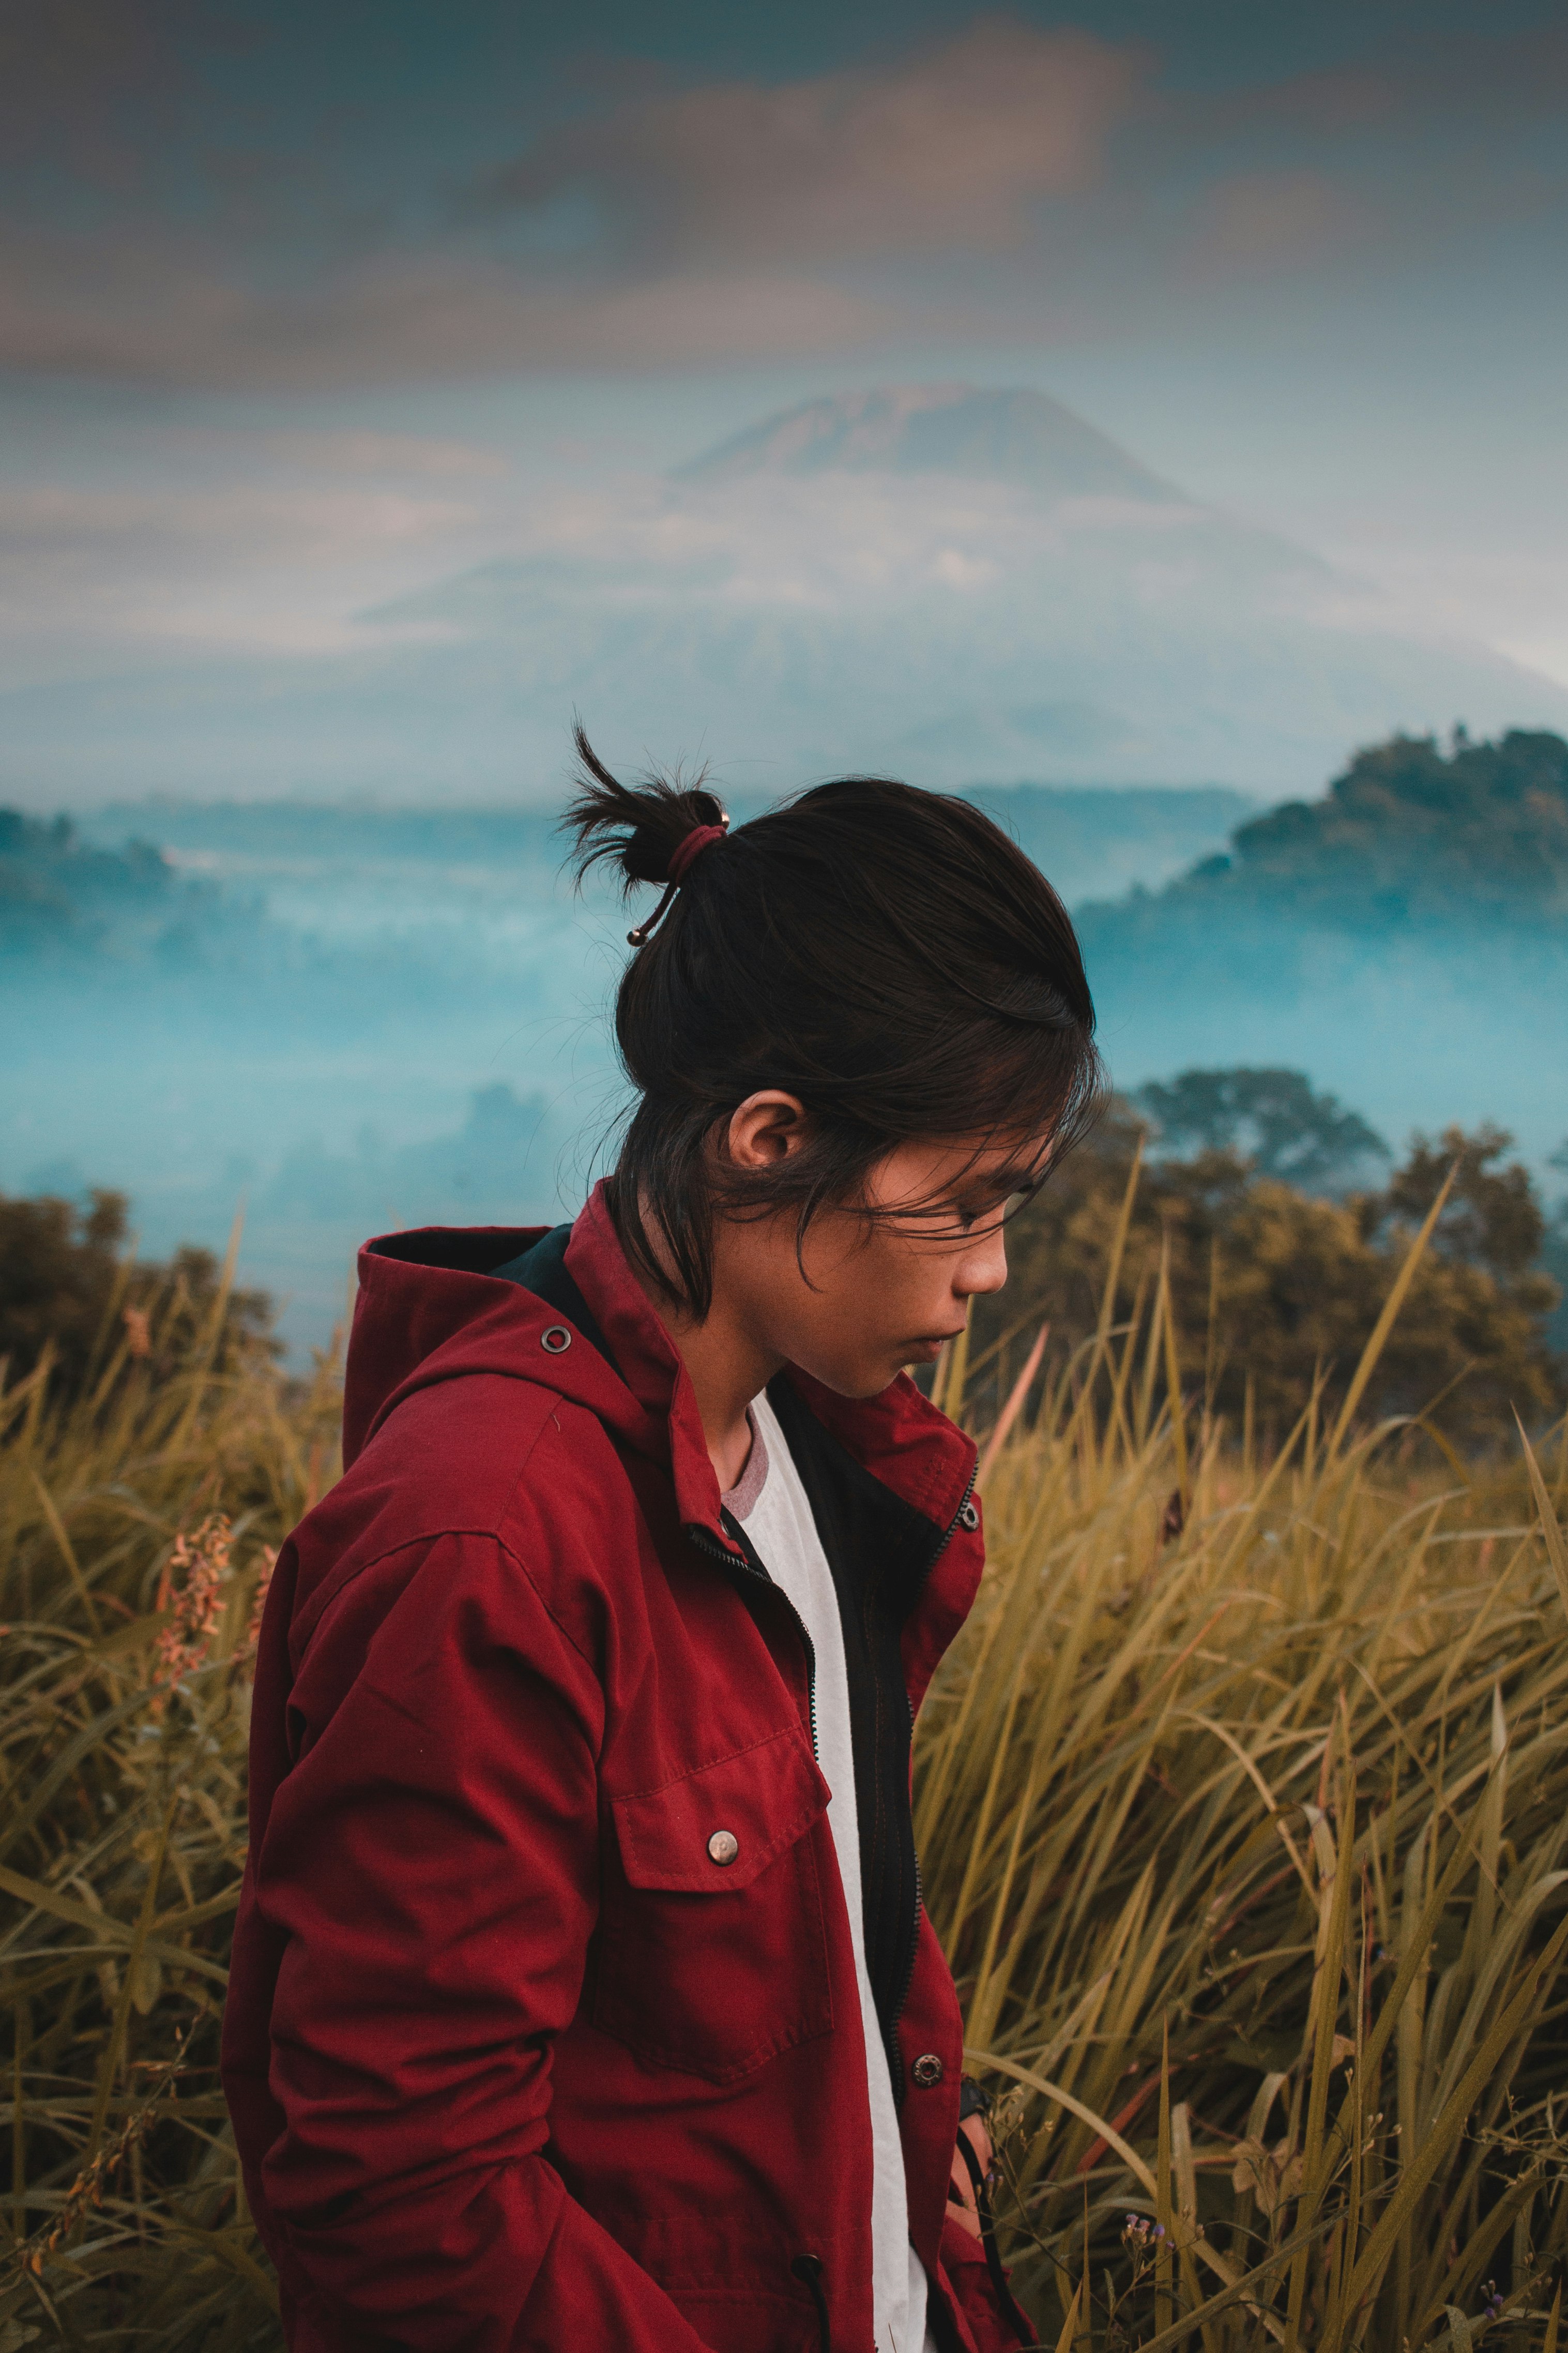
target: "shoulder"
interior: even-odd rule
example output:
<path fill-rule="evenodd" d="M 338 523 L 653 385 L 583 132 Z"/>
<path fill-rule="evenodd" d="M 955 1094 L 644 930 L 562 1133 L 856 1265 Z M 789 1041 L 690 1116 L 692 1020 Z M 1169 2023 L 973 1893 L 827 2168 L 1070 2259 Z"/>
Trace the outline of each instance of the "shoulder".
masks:
<path fill-rule="evenodd" d="M 301 1532 L 320 1536 L 381 1536 L 389 1546 L 451 1533 L 499 1534 L 508 1495 L 523 1471 L 559 1401 L 546 1388 L 501 1374 L 477 1373 L 429 1383 L 402 1399 L 383 1421 L 334 1488 L 304 1522 Z"/>
<path fill-rule="evenodd" d="M 552 1481 L 587 1479 L 609 1491 L 625 1482 L 618 1451 L 597 1416 L 543 1385 L 509 1374 L 478 1372 L 431 1382 L 398 1403 L 328 1499 L 355 1508 L 389 1506 L 410 1534 L 489 1533 L 503 1536 L 520 1497 L 548 1495 Z"/>
<path fill-rule="evenodd" d="M 386 1419 L 348 1472 L 295 1532 L 302 1605 L 325 1584 L 332 1590 L 380 1562 L 402 1583 L 420 1554 L 461 1538 L 469 1560 L 485 1552 L 508 1555 L 548 1603 L 565 1587 L 597 1581 L 602 1563 L 626 1557 L 626 1542 L 640 1514 L 633 1477 L 597 1416 L 543 1386 L 511 1376 L 479 1372 L 429 1384 L 404 1399 Z"/>

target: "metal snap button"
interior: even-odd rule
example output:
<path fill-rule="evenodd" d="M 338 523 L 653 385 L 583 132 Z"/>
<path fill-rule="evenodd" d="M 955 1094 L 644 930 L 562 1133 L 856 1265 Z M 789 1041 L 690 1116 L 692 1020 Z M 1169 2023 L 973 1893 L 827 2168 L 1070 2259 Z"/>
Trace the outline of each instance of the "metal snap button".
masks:
<path fill-rule="evenodd" d="M 965 1503 L 959 1514 L 959 1525 L 966 1531 L 972 1533 L 980 1526 L 980 1513 L 977 1505 L 971 1500 Z"/>
<path fill-rule="evenodd" d="M 739 1841 L 733 1833 L 726 1830 L 720 1830 L 711 1834 L 707 1842 L 707 1851 L 713 1864 L 722 1867 L 731 1864 L 739 1854 Z"/>
<path fill-rule="evenodd" d="M 565 1326 L 556 1325 L 545 1329 L 541 1335 L 541 1345 L 547 1353 L 561 1354 L 570 1347 L 572 1341 L 572 1332 Z"/>
<path fill-rule="evenodd" d="M 921 2088 L 932 2088 L 942 2082 L 945 2073 L 944 2062 L 939 2054 L 926 2052 L 915 2059 L 910 2071 L 913 2082 Z"/>

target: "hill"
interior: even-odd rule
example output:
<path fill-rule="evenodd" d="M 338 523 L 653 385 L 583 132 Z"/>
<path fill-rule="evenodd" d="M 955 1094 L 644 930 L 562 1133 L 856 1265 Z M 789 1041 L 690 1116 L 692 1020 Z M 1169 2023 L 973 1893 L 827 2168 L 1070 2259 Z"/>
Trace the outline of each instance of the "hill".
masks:
<path fill-rule="evenodd" d="M 0 963 L 34 972 L 41 966 L 76 965 L 107 956 L 120 962 L 177 953 L 189 945 L 215 914 L 214 893 L 181 877 L 161 849 L 136 838 L 115 849 L 85 841 L 70 818 L 34 819 L 18 811 L 0 808 Z"/>
<path fill-rule="evenodd" d="M 153 792 L 329 800 L 356 792 L 424 803 L 555 801 L 574 708 L 609 761 L 706 756 L 732 793 L 769 796 L 850 767 L 903 774 L 930 786 L 1018 776 L 1057 785 L 1224 784 L 1263 799 L 1313 787 L 1352 744 L 1404 726 L 1568 725 L 1568 691 L 1476 645 L 1434 644 L 1407 632 L 1373 593 L 1280 537 L 1192 499 L 1061 406 L 1028 390 L 911 385 L 847 391 L 763 419 L 664 477 L 542 498 L 511 554 L 363 614 L 354 650 L 25 689 L 0 697 L 0 795 L 77 806 Z"/>
<path fill-rule="evenodd" d="M 1054 498 L 1104 496 L 1182 503 L 1182 495 L 1063 405 L 1035 390 L 973 390 L 959 385 L 873 389 L 809 401 L 738 434 L 674 472 L 675 481 L 717 482 L 762 474 L 802 476 L 835 471 L 952 475 L 1007 482 Z"/>
<path fill-rule="evenodd" d="M 1568 744 L 1556 735 L 1516 729 L 1491 743 L 1396 737 L 1357 754 L 1320 800 L 1280 807 L 1237 828 L 1228 847 L 1161 889 L 1080 905 L 1074 913 L 1119 1082 L 1131 1086 L 1182 1068 L 1281 1064 L 1308 1071 L 1391 1134 L 1430 1124 L 1445 1099 L 1468 1126 L 1491 1122 L 1513 1132 L 1537 1168 L 1560 1145 L 1565 1123 L 1562 1073 L 1568 1065 Z"/>
<path fill-rule="evenodd" d="M 1376 937 L 1410 930 L 1542 927 L 1568 947 L 1568 742 L 1551 733 L 1510 730 L 1496 742 L 1472 742 L 1461 730 L 1446 753 L 1434 738 L 1400 736 L 1358 753 L 1319 802 L 1288 802 L 1237 828 L 1227 852 L 1215 854 L 1150 898 L 1091 913 L 1098 933 L 1130 923 L 1143 939 L 1165 926 L 1243 924 L 1258 912 L 1298 928 L 1325 926 Z"/>

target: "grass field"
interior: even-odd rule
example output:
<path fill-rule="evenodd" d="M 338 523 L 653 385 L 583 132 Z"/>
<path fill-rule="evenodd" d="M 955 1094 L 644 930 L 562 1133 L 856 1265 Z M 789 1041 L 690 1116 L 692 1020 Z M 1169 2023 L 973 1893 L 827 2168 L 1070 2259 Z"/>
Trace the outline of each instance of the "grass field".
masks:
<path fill-rule="evenodd" d="M 1418 1429 L 1363 1430 L 1353 1406 L 1309 1415 L 1270 1461 L 1186 1399 L 1160 1295 L 1133 1332 L 1105 1330 L 988 1451 L 983 1480 L 992 1564 L 982 1599 L 921 1715 L 916 1803 L 930 1907 L 961 1980 L 973 2069 L 1002 2098 L 1002 2244 L 1047 2348 L 1186 2348 L 1209 2353 L 1558 2345 L 1557 2279 L 1568 2255 L 1568 1447 L 1562 1430 L 1483 1471 L 1447 1460 Z M 0 1401 L 0 1997 L 7 2169 L 0 2211 L 0 2353 L 30 2342 L 180 2353 L 278 2345 L 275 2297 L 247 2217 L 214 2069 L 226 1954 L 244 1846 L 243 1758 L 254 1614 L 273 1547 L 333 1474 L 336 1400 L 331 1373 L 292 1390 L 261 1360 L 219 1375 L 209 1339 L 162 1379 L 121 1346 L 82 1407 L 53 1418 L 36 1378 Z M 946 1401 L 962 1411 L 965 1366 L 941 1368 Z"/>

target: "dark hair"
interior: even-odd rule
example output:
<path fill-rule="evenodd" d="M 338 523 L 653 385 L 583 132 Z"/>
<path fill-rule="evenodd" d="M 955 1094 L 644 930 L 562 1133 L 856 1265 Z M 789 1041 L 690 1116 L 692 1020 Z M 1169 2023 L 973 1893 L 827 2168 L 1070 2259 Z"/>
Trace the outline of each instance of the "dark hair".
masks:
<path fill-rule="evenodd" d="M 616 993 L 616 1032 L 622 1064 L 637 1092 L 610 1187 L 610 1207 L 630 1258 L 656 1283 L 670 1287 L 644 1217 L 663 1241 L 680 1300 L 700 1316 L 710 1308 L 714 1213 L 763 1214 L 794 1204 L 801 1235 L 820 1208 L 854 1201 L 876 1163 L 897 1145 L 922 1138 L 985 1138 L 1052 1129 L 1052 1161 L 1085 1129 L 1099 1105 L 1104 1074 L 1093 1042 L 1094 1011 L 1071 920 L 1045 877 L 994 822 L 963 799 L 877 777 L 850 776 L 807 790 L 713 842 L 693 860 L 662 922 L 633 954 Z M 671 857 L 695 828 L 721 823 L 725 813 L 700 776 L 690 785 L 654 776 L 629 788 L 606 771 L 578 726 L 579 790 L 563 816 L 578 879 L 601 860 L 618 866 L 624 883 L 668 884 Z M 807 1145 L 763 1172 L 730 1170 L 706 1148 L 713 1131 L 751 1093 L 771 1086 L 798 1096 L 812 1120 Z"/>

